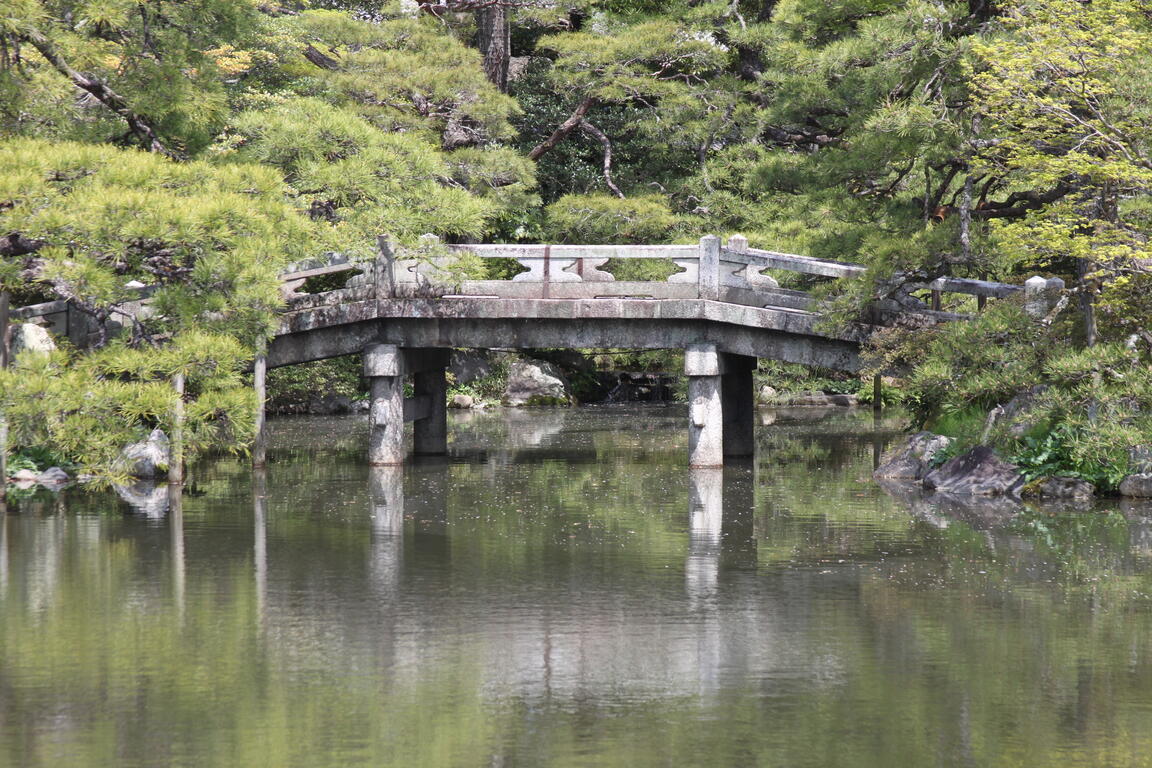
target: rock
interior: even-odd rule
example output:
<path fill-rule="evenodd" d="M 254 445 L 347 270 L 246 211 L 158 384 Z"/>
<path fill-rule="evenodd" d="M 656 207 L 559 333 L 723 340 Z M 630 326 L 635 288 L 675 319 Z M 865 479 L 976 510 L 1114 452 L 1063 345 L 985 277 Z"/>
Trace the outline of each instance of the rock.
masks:
<path fill-rule="evenodd" d="M 317 415 L 341 415 L 351 413 L 353 409 L 353 404 L 351 398 L 343 394 L 325 393 L 311 396 L 308 401 L 307 413 Z"/>
<path fill-rule="evenodd" d="M 163 517 L 169 508 L 169 496 L 167 486 L 163 484 L 159 485 L 150 480 L 141 480 L 129 486 L 114 485 L 115 492 L 137 512 L 149 518 L 158 519 Z"/>
<path fill-rule="evenodd" d="M 757 398 L 758 404 L 767 404 L 774 403 L 778 397 L 778 393 L 776 389 L 768 385 L 764 385 L 759 389 Z"/>
<path fill-rule="evenodd" d="M 493 366 L 489 353 L 482 350 L 453 350 L 450 357 L 448 369 L 456 384 L 468 384 L 491 375 Z"/>
<path fill-rule="evenodd" d="M 52 467 L 39 474 L 37 481 L 39 485 L 49 488 L 58 488 L 68 484 L 71 479 L 67 472 L 59 467 Z"/>
<path fill-rule="evenodd" d="M 1121 482 L 1119 489 L 1119 493 L 1123 496 L 1142 498 L 1152 498 L 1152 473 L 1142 473 L 1130 475 Z"/>
<path fill-rule="evenodd" d="M 130 445 L 122 451 L 118 464 L 118 468 L 123 468 L 132 476 L 140 478 L 153 478 L 168 472 L 170 450 L 169 439 L 161 429 L 154 429 L 146 440 Z"/>
<path fill-rule="evenodd" d="M 21 469 L 11 475 L 11 480 L 15 485 L 23 487 L 30 487 L 36 484 L 39 478 L 39 474 L 33 470 L 25 469 Z"/>
<path fill-rule="evenodd" d="M 559 369 L 555 365 L 541 361 L 524 359 L 516 361 L 511 365 L 503 398 L 504 405 L 513 406 L 556 405 L 571 405 L 571 397 L 568 385 Z"/>
<path fill-rule="evenodd" d="M 841 407 L 853 407 L 858 405 L 858 400 L 855 395 L 841 394 L 826 394 L 818 392 L 808 392 L 793 397 L 786 400 L 786 405 L 797 406 L 822 407 L 836 406 Z"/>
<path fill-rule="evenodd" d="M 475 403 L 474 399 L 472 396 L 464 394 L 455 394 L 449 402 L 449 407 L 459 409 L 470 409 L 474 407 Z"/>
<path fill-rule="evenodd" d="M 954 457 L 924 477 L 924 487 L 941 492 L 958 495 L 978 495 L 982 496 L 1017 495 L 1027 480 L 1015 466 L 1003 460 L 988 446 L 978 446 L 964 454 Z"/>
<path fill-rule="evenodd" d="M 354 413 L 369 413 L 371 405 L 370 400 L 365 399 L 363 400 L 357 400 L 352 402 L 351 407 L 351 411 Z"/>
<path fill-rule="evenodd" d="M 1141 445 L 1133 447 L 1129 451 L 1129 461 L 1131 471 L 1136 474 L 1143 474 L 1152 473 L 1152 445 Z"/>
<path fill-rule="evenodd" d="M 881 458 L 881 465 L 873 472 L 873 478 L 884 479 L 921 480 L 931 469 L 931 463 L 940 451 L 944 450 L 954 443 L 953 439 L 926 431 L 921 431 L 911 437 L 899 447 L 888 452 Z"/>
<path fill-rule="evenodd" d="M 13 361 L 17 361 L 23 356 L 49 353 L 56 350 L 56 345 L 47 330 L 40 326 L 32 323 L 23 323 L 12 326 L 10 333 L 10 348 Z"/>
<path fill-rule="evenodd" d="M 1027 495 L 1050 499 L 1066 499 L 1078 501 L 1090 500 L 1095 494 L 1096 489 L 1092 483 L 1074 478 L 1064 477 L 1048 477 L 1030 486 L 1026 490 Z"/>

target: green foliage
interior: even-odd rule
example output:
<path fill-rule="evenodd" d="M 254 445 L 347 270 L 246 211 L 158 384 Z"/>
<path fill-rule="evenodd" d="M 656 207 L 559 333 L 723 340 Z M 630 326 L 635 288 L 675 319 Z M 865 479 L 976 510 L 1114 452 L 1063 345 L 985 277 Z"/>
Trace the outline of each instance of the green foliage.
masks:
<path fill-rule="evenodd" d="M 1129 471 L 1129 450 L 1152 441 L 1152 366 L 1147 354 L 1118 344 L 1104 344 L 1085 349 L 1070 348 L 1061 338 L 1062 333 L 1029 320 L 1017 308 L 1007 304 L 990 310 L 969 323 L 948 325 L 936 330 L 926 342 L 923 334 L 908 335 L 884 349 L 885 365 L 908 369 L 906 402 L 921 423 L 955 438 L 967 448 L 986 439 L 1018 462 L 1030 476 L 1063 475 L 1087 479 L 1103 489 L 1114 489 Z M 1027 393 L 1021 412 L 1009 418 L 988 420 L 989 411 Z"/>
<path fill-rule="evenodd" d="M 596 194 L 592 195 L 568 195 L 547 207 L 545 214 L 545 235 L 552 241 L 574 244 L 591 243 L 647 244 L 665 242 L 673 236 L 679 221 L 661 197 L 651 196 L 620 199 L 607 195 Z"/>
<path fill-rule="evenodd" d="M 220 167 L 201 162 L 178 164 L 154 154 L 95 145 L 12 138 L 0 146 L 0 228 L 45 243 L 34 272 L 39 281 L 106 320 L 118 307 L 137 298 L 126 283 L 160 284 L 153 297 L 154 314 L 135 333 L 152 335 L 198 325 L 251 338 L 267 329 L 273 311 L 280 305 L 278 270 L 290 261 L 308 255 L 310 244 L 324 241 L 322 232 L 295 208 L 275 170 L 246 163 Z M 0 273 L 6 288 L 25 285 L 26 271 Z"/>
<path fill-rule="evenodd" d="M 350 355 L 337 358 L 272 369 L 268 372 L 267 385 L 267 406 L 270 411 L 285 413 L 305 412 L 311 399 L 318 395 L 342 395 L 354 400 L 365 399 L 368 393 L 362 374 L 362 362 L 359 355 Z"/>

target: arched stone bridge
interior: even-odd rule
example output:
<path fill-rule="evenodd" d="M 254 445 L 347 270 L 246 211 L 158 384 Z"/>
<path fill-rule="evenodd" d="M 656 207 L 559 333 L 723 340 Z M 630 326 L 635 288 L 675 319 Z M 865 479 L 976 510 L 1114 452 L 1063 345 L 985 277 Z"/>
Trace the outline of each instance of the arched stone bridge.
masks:
<path fill-rule="evenodd" d="M 1029 312 L 1043 316 L 1063 286 L 1059 280 L 1034 277 L 1022 286 L 948 278 L 910 288 L 931 291 L 932 306 L 912 298 L 876 304 L 866 321 L 832 329 L 823 325 L 816 301 L 807 293 L 780 288 L 763 270 L 783 270 L 833 278 L 862 277 L 863 266 L 749 248 L 744 238 L 706 236 L 695 246 L 443 245 L 429 236 L 420 248 L 398 251 L 382 239 L 379 257 L 372 263 L 352 263 L 338 257 L 296 266 L 283 276 L 289 303 L 278 333 L 255 363 L 255 383 L 262 400 L 265 369 L 363 352 L 366 377 L 372 382 L 370 462 L 384 466 L 405 461 L 404 422 L 415 421 L 413 447 L 418 455 L 446 452 L 446 365 L 452 348 L 574 348 L 683 349 L 689 385 L 690 466 L 720 466 L 726 457 L 752 454 L 753 373 L 758 357 L 850 371 L 860 368 L 859 349 L 873 331 L 900 318 L 930 324 L 965 317 L 939 311 L 940 292 L 957 292 L 998 299 L 1023 291 Z M 663 259 L 680 269 L 663 281 L 619 281 L 605 268 L 612 259 Z M 512 260 L 524 270 L 508 280 L 467 280 L 457 273 L 462 262 L 476 257 Z M 67 306 L 60 302 L 17 310 L 17 317 L 41 316 L 58 331 L 75 336 Z M 296 293 L 308 278 L 355 271 L 346 288 L 314 294 Z M 416 396 L 403 397 L 410 376 Z M 263 440 L 258 440 L 256 461 L 263 461 Z"/>

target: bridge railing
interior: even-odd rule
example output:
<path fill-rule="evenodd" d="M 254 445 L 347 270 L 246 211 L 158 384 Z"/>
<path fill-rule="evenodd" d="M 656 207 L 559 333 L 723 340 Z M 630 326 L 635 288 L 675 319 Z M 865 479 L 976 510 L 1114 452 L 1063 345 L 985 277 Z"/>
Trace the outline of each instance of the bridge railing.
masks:
<path fill-rule="evenodd" d="M 296 292 L 309 278 L 352 271 L 361 273 L 345 290 L 332 292 L 332 300 L 375 297 L 408 298 L 463 297 L 509 299 L 572 299 L 623 298 L 664 300 L 704 299 L 798 311 L 811 311 L 815 300 L 806 292 L 782 288 L 765 270 L 776 270 L 837 279 L 860 278 L 867 272 L 866 266 L 748 247 L 748 239 L 736 234 L 723 243 L 717 236 L 705 236 L 695 245 L 548 245 L 491 244 L 441 245 L 439 239 L 428 234 L 417 249 L 398 248 L 380 237 L 378 258 L 373 262 L 355 261 L 344 254 L 334 253 L 292 265 L 281 275 L 286 297 L 303 300 Z M 1064 284 L 1058 279 L 1031 278 L 1024 286 L 961 278 L 942 277 L 929 282 L 907 285 L 906 289 L 931 291 L 931 310 L 939 311 L 941 293 L 959 293 L 978 296 L 981 307 L 987 298 L 1002 299 L 1024 291 L 1026 304 L 1037 312 L 1050 305 Z M 34 320 L 82 345 L 91 322 L 65 301 L 55 301 L 12 310 L 15 320 Z M 456 277 L 452 266 L 466 253 L 485 259 L 512 259 L 525 270 L 507 280 L 478 280 Z M 679 270 L 663 280 L 620 280 L 604 268 L 611 260 L 666 259 Z M 145 302 L 150 288 L 142 287 L 141 303 Z"/>
<path fill-rule="evenodd" d="M 402 250 L 382 248 L 388 262 L 387 292 L 396 297 L 431 295 L 438 295 L 475 297 L 575 299 L 594 298 L 709 299 L 743 304 L 809 310 L 814 302 L 808 293 L 781 288 L 764 270 L 776 270 L 837 279 L 860 278 L 867 272 L 866 266 L 749 247 L 746 237 L 734 235 L 725 242 L 714 236 L 706 236 L 696 245 L 629 246 L 625 245 L 538 245 L 496 244 L 440 246 L 437 239 L 428 235 L 422 240 L 426 251 L 442 255 L 413 259 Z M 987 298 L 1001 299 L 1025 291 L 1025 287 L 981 280 L 944 277 L 928 282 L 909 285 L 907 289 L 931 291 L 933 310 L 939 310 L 941 293 L 961 293 L 979 297 L 982 305 Z M 512 259 L 525 269 L 508 280 L 462 280 L 454 285 L 446 285 L 443 278 L 455 255 L 470 254 L 487 259 Z M 669 261 L 680 270 L 661 281 L 624 281 L 604 269 L 609 260 L 661 259 Z"/>

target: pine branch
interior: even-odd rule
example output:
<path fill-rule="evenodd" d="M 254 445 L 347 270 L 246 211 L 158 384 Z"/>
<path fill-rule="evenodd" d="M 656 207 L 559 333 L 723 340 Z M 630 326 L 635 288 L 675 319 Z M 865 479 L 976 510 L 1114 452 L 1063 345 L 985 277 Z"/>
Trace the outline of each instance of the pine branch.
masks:
<path fill-rule="evenodd" d="M 339 70 L 341 65 L 338 59 L 327 55 L 320 51 L 311 44 L 308 44 L 303 52 L 303 56 L 309 61 L 320 68 L 332 71 Z"/>
<path fill-rule="evenodd" d="M 531 160 L 535 161 L 554 148 L 574 130 L 584 119 L 589 110 L 595 103 L 594 97 L 588 96 L 576 108 L 570 117 L 563 122 L 548 138 L 532 149 L 528 156 Z"/>
<path fill-rule="evenodd" d="M 47 244 L 47 241 L 30 239 L 17 232 L 13 232 L 0 237 L 0 257 L 9 258 L 16 258 L 34 253 Z"/>
<path fill-rule="evenodd" d="M 102 81 L 73 69 L 47 38 L 36 30 L 29 30 L 21 36 L 26 40 L 59 72 L 69 79 L 75 86 L 88 93 L 104 105 L 122 117 L 126 122 L 132 134 L 150 151 L 173 158 L 178 157 L 177 153 L 167 147 L 160 139 L 152 125 L 142 116 L 132 110 L 128 101 L 114 91 Z"/>
<path fill-rule="evenodd" d="M 1029 211 L 1057 201 L 1073 191 L 1073 187 L 1062 181 L 1053 189 L 1043 192 L 1029 191 L 1012 193 L 1003 201 L 993 201 L 985 203 L 972 212 L 973 218 L 985 220 L 1003 218 L 1022 218 Z"/>

